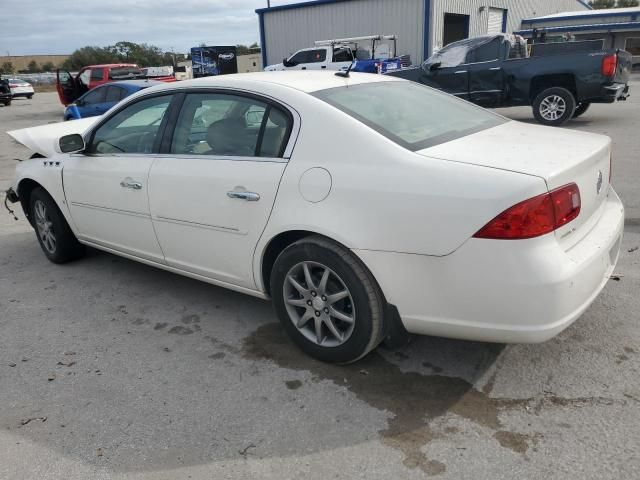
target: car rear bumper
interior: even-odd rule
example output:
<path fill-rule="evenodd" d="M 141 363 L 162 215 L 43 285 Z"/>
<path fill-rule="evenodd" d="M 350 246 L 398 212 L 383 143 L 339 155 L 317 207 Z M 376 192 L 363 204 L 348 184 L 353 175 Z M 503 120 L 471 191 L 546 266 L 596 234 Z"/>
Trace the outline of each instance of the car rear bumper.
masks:
<path fill-rule="evenodd" d="M 624 209 L 615 191 L 611 188 L 599 219 L 588 234 L 568 251 L 563 250 L 553 234 L 527 240 L 510 241 L 471 239 L 450 256 L 438 257 L 374 251 L 355 250 L 377 279 L 389 303 L 397 307 L 404 326 L 411 333 L 484 341 L 515 343 L 534 343 L 548 340 L 566 328 L 581 315 L 594 300 L 606 283 L 618 258 L 624 223 Z"/>
<path fill-rule="evenodd" d="M 619 83 L 615 83 L 613 84 L 602 88 L 602 96 L 603 102 L 614 102 L 618 100 L 625 100 L 629 95 L 629 87 L 627 84 Z"/>

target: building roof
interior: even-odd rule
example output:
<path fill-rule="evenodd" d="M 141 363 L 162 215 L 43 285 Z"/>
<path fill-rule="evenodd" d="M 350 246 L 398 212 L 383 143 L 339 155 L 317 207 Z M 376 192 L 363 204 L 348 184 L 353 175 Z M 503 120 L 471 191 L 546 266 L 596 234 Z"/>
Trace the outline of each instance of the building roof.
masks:
<path fill-rule="evenodd" d="M 523 21 L 537 21 L 543 19 L 574 19 L 575 17 L 586 18 L 590 18 L 608 16 L 620 16 L 632 14 L 640 14 L 640 7 L 632 7 L 628 8 L 598 9 L 562 12 L 528 19 Z"/>

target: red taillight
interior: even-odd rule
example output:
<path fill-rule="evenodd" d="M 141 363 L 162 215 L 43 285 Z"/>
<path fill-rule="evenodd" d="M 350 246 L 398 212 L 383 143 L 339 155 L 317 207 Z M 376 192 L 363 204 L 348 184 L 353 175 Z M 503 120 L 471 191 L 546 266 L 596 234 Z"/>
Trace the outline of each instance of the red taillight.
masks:
<path fill-rule="evenodd" d="M 612 77 L 615 75 L 617 67 L 617 54 L 613 54 L 605 56 L 602 61 L 601 71 L 603 76 L 608 77 Z"/>
<path fill-rule="evenodd" d="M 495 239 L 527 239 L 550 233 L 575 219 L 579 214 L 581 206 L 581 201 L 579 189 L 575 182 L 546 193 L 529 199 L 519 203 L 501 213 L 475 234 L 474 238 Z"/>

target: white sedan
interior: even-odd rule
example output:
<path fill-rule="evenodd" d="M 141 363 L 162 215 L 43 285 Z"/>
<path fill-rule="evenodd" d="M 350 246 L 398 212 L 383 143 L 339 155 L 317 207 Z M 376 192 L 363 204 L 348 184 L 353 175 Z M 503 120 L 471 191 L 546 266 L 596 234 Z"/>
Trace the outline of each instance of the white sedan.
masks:
<path fill-rule="evenodd" d="M 21 203 L 47 258 L 58 264 L 82 257 L 86 245 L 260 298 L 271 298 L 283 327 L 302 350 L 323 361 L 345 363 L 362 358 L 384 339 L 401 340 L 407 332 L 495 342 L 543 342 L 563 330 L 584 312 L 602 289 L 616 264 L 623 230 L 624 209 L 610 182 L 611 141 L 604 136 L 519 123 L 416 83 L 370 74 L 337 75 L 333 72 L 270 72 L 212 77 L 149 88 L 120 102 L 102 117 L 11 132 L 12 136 L 43 157 L 20 162 L 8 200 Z"/>
<path fill-rule="evenodd" d="M 23 97 L 30 99 L 34 96 L 34 90 L 33 86 L 29 83 L 21 79 L 13 78 L 9 78 L 9 82 L 12 98 Z"/>

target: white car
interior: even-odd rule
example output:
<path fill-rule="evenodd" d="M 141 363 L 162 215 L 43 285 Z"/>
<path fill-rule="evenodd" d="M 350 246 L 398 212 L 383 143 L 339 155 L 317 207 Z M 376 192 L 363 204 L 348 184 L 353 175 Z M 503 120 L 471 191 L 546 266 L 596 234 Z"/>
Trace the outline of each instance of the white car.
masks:
<path fill-rule="evenodd" d="M 14 78 L 8 79 L 11 92 L 12 98 L 23 97 L 30 99 L 34 96 L 34 90 L 33 86 L 29 83 L 23 80 Z"/>
<path fill-rule="evenodd" d="M 279 71 L 302 70 L 345 70 L 351 66 L 355 59 L 352 51 L 348 46 L 342 45 L 339 46 L 330 45 L 326 46 L 318 46 L 299 50 L 289 57 L 284 59 L 282 63 L 267 66 L 263 70 L 268 72 Z"/>
<path fill-rule="evenodd" d="M 623 228 L 624 207 L 610 184 L 611 143 L 609 137 L 519 123 L 416 83 L 377 75 L 324 72 L 274 72 L 211 77 L 153 87 L 125 99 L 102 117 L 11 132 L 13 137 L 44 157 L 20 162 L 8 200 L 21 202 L 47 258 L 58 264 L 82 257 L 86 245 L 274 302 L 277 315 L 291 338 L 308 354 L 328 362 L 350 363 L 364 356 L 386 338 L 397 339 L 407 332 L 495 342 L 540 342 L 555 336 L 582 314 L 603 288 L 617 261 Z"/>

